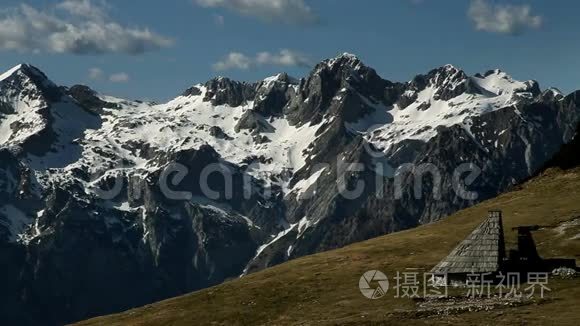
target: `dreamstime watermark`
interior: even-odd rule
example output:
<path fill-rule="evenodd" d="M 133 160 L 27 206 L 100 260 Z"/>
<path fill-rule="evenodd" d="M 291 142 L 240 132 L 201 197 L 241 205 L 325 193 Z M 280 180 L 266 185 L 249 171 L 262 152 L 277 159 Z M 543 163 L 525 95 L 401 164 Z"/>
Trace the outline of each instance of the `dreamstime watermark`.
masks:
<path fill-rule="evenodd" d="M 435 165 L 430 163 L 416 164 L 403 164 L 396 168 L 381 162 L 375 163 L 372 169 L 361 163 L 348 163 L 339 158 L 335 164 L 323 163 L 313 165 L 310 173 L 296 181 L 291 178 L 277 185 L 283 194 L 294 194 L 297 200 L 306 200 L 315 197 L 321 186 L 335 187 L 339 195 L 348 200 L 353 200 L 371 192 L 377 199 L 390 198 L 397 200 L 407 197 L 418 199 L 428 196 L 436 200 L 441 200 L 444 194 L 454 194 L 460 199 L 472 201 L 478 199 L 478 193 L 468 189 L 483 172 L 476 164 L 466 163 L 460 164 L 449 175 L 444 173 Z M 256 163 L 248 165 L 243 171 L 235 167 L 221 163 L 208 164 L 201 169 L 196 168 L 197 173 L 192 173 L 186 165 L 175 162 L 165 165 L 158 175 L 156 182 L 162 195 L 171 200 L 190 200 L 195 195 L 187 189 L 195 189 L 198 193 L 212 200 L 231 200 L 235 196 L 248 200 L 257 193 L 266 200 L 278 194 L 271 187 L 259 182 L 249 171 L 258 171 L 262 166 Z M 132 196 L 140 197 L 143 191 L 137 188 L 144 186 L 144 182 L 135 182 L 139 177 L 131 174 L 131 168 L 116 168 L 98 177 L 91 188 L 99 198 L 110 200 L 130 190 Z"/>
<path fill-rule="evenodd" d="M 247 200 L 257 195 L 267 200 L 280 195 L 292 195 L 298 200 L 307 200 L 315 197 L 323 187 L 331 189 L 347 200 L 354 200 L 364 196 L 374 196 L 378 199 L 390 198 L 398 201 L 405 198 L 420 200 L 427 196 L 435 200 L 452 200 L 451 196 L 468 201 L 473 201 L 479 199 L 479 193 L 470 188 L 482 174 L 482 169 L 475 163 L 460 163 L 454 169 L 448 166 L 443 169 L 432 163 L 406 163 L 395 166 L 389 161 L 384 151 L 377 148 L 369 140 L 363 143 L 362 159 L 358 157 L 357 162 L 349 162 L 344 154 L 338 155 L 335 162 L 315 163 L 307 165 L 296 171 L 290 171 L 270 162 L 259 162 L 253 161 L 237 165 L 221 162 L 210 163 L 203 166 L 194 166 L 195 162 L 185 165 L 178 162 L 168 162 L 159 170 L 133 168 L 126 160 L 113 165 L 105 172 L 95 173 L 90 176 L 90 190 L 101 199 L 110 200 L 125 194 L 129 198 L 138 200 L 143 196 L 145 187 L 157 186 L 161 194 L 169 200 L 188 201 L 197 195 L 213 200 L 230 200 L 235 197 Z"/>
<path fill-rule="evenodd" d="M 548 287 L 549 279 L 549 272 L 529 272 L 525 274 L 517 273 L 472 273 L 456 276 L 447 274 L 423 273 L 412 271 L 398 272 L 392 279 L 393 298 L 423 299 L 430 298 L 449 298 L 449 287 L 463 289 L 465 298 L 489 298 L 493 296 L 505 299 L 522 298 L 530 299 L 535 298 L 544 298 L 547 292 L 552 290 Z M 389 290 L 389 279 L 385 273 L 377 270 L 372 270 L 364 273 L 359 280 L 359 290 L 364 297 L 374 300 L 385 297 Z"/>

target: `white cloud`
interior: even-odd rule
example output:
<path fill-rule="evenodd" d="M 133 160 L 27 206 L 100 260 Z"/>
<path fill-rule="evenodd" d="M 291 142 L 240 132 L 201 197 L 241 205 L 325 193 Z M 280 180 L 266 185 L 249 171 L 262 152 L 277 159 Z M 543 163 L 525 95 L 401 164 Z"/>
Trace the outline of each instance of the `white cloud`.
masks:
<path fill-rule="evenodd" d="M 312 24 L 318 21 L 317 15 L 313 13 L 312 9 L 302 0 L 194 0 L 199 5 L 208 8 L 224 8 L 238 13 L 242 15 L 254 17 L 267 22 L 280 22 L 290 24 Z"/>
<path fill-rule="evenodd" d="M 252 65 L 252 59 L 241 53 L 237 52 L 230 52 L 223 60 L 219 61 L 213 65 L 214 70 L 220 71 L 234 69 L 248 70 Z"/>
<path fill-rule="evenodd" d="M 88 72 L 88 75 L 91 80 L 99 80 L 103 78 L 104 73 L 102 69 L 95 67 L 91 68 L 90 68 Z"/>
<path fill-rule="evenodd" d="M 155 33 L 146 28 L 129 28 L 107 18 L 105 14 L 105 7 L 94 6 L 89 0 L 84 1 L 80 0 L 76 1 L 66 0 L 55 7 L 66 11 L 69 15 L 62 16 L 57 14 L 52 10 L 42 11 L 25 4 L 9 10 L 0 10 L 0 50 L 13 50 L 25 52 L 33 52 L 68 53 L 80 55 L 92 54 L 119 53 L 135 55 L 173 45 L 173 40 Z"/>
<path fill-rule="evenodd" d="M 129 81 L 130 81 L 130 77 L 128 73 L 124 72 L 120 72 L 109 75 L 106 79 L 108 81 L 114 83 L 125 83 Z M 102 80 L 105 76 L 105 71 L 100 68 L 96 67 L 94 67 L 88 70 L 88 78 L 94 81 L 98 81 Z"/>
<path fill-rule="evenodd" d="M 55 6 L 59 9 L 61 9 L 66 11 L 72 15 L 89 18 L 98 19 L 103 19 L 107 17 L 106 10 L 108 5 L 103 1 L 101 1 L 100 5 L 95 5 L 89 0 L 65 0 Z"/>
<path fill-rule="evenodd" d="M 109 77 L 109 81 L 115 83 L 125 83 L 129 81 L 130 80 L 130 76 L 126 73 L 125 72 L 122 72 L 113 74 Z"/>
<path fill-rule="evenodd" d="M 523 32 L 528 29 L 538 29 L 542 24 L 542 16 L 532 14 L 532 8 L 528 5 L 493 5 L 483 0 L 473 0 L 468 11 L 468 15 L 475 25 L 476 30 L 498 33 L 515 35 Z"/>
<path fill-rule="evenodd" d="M 262 52 L 258 54 L 256 58 L 256 62 L 261 65 L 268 65 L 291 66 L 296 66 L 307 67 L 311 66 L 311 61 L 304 55 L 298 52 L 286 49 L 283 49 L 278 53 Z"/>
<path fill-rule="evenodd" d="M 247 70 L 254 67 L 267 65 L 288 67 L 292 66 L 307 67 L 311 66 L 311 61 L 302 53 L 287 49 L 283 49 L 279 53 L 261 52 L 252 57 L 251 57 L 239 52 L 230 52 L 223 60 L 219 61 L 213 65 L 213 68 L 218 71 L 234 69 Z"/>

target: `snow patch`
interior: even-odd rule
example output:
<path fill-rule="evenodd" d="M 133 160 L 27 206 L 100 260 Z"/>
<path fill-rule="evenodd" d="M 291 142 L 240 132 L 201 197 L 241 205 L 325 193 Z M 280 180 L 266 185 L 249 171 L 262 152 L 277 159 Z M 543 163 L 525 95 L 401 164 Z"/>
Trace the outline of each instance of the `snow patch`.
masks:
<path fill-rule="evenodd" d="M 367 115 L 354 123 L 346 124 L 349 129 L 363 134 L 366 139 L 378 148 L 387 150 L 396 144 L 408 139 L 427 141 L 434 137 L 437 133 L 437 127 L 442 126 L 449 127 L 455 125 L 462 124 L 466 119 L 478 116 L 507 107 L 515 105 L 523 100 L 529 100 L 533 97 L 530 91 L 533 85 L 532 81 L 522 82 L 516 81 L 503 72 L 498 70 L 485 77 L 470 77 L 471 81 L 480 88 L 482 94 L 474 93 L 463 93 L 458 96 L 447 101 L 441 100 L 435 100 L 438 87 L 431 85 L 419 92 L 415 101 L 405 108 L 401 108 L 396 104 L 389 107 L 375 105 L 373 113 Z M 407 91 L 410 96 L 413 92 Z M 367 106 L 372 103 L 366 102 Z"/>
<path fill-rule="evenodd" d="M 296 193 L 297 197 L 299 197 L 305 192 L 310 189 L 313 185 L 315 185 L 317 181 L 322 174 L 326 169 L 327 168 L 322 168 L 317 171 L 313 173 L 306 179 L 301 180 L 296 183 L 292 189 L 292 193 Z M 314 190 L 314 195 L 316 192 L 316 190 Z"/>
<path fill-rule="evenodd" d="M 15 66 L 4 73 L 0 75 L 0 81 L 2 81 L 8 78 L 21 69 L 23 65 L 22 64 L 18 64 L 20 65 Z"/>

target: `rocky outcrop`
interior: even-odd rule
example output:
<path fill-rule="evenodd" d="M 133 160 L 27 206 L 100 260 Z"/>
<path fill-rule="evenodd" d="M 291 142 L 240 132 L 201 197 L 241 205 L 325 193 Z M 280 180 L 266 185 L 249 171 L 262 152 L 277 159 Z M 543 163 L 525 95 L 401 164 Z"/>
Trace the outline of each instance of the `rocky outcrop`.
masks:
<path fill-rule="evenodd" d="M 340 105 L 344 98 L 350 98 L 359 94 L 375 104 L 392 104 L 402 89 L 401 85 L 390 82 L 379 77 L 375 70 L 364 65 L 355 55 L 345 54 L 336 58 L 324 61 L 318 64 L 307 78 L 302 80 L 298 86 L 297 94 L 284 110 L 288 120 L 293 124 L 302 124 L 308 122 L 319 124 L 325 116 L 337 116 L 345 118 L 345 121 L 354 121 L 368 113 L 371 105 L 365 105 L 361 108 L 353 105 L 344 106 Z M 347 110 L 343 110 L 346 106 Z"/>
<path fill-rule="evenodd" d="M 225 133 L 222 128 L 221 128 L 217 126 L 211 126 L 209 131 L 210 135 L 219 139 L 222 139 L 226 140 L 233 139 Z"/>
<path fill-rule="evenodd" d="M 227 104 L 232 107 L 237 107 L 250 100 L 253 100 L 255 96 L 255 85 L 251 84 L 234 81 L 223 77 L 219 77 L 208 81 L 205 85 L 207 91 L 203 100 L 211 102 L 214 106 Z"/>
<path fill-rule="evenodd" d="M 286 74 L 286 72 L 272 77 L 271 77 L 261 82 L 257 85 L 257 90 L 254 102 L 253 111 L 258 113 L 264 117 L 279 116 L 283 115 L 283 110 L 290 100 L 295 96 L 296 86 L 299 82 Z"/>
<path fill-rule="evenodd" d="M 262 115 L 252 110 L 247 110 L 241 117 L 235 127 L 235 131 L 239 132 L 242 130 L 247 130 L 258 133 L 272 131 L 273 128 L 271 126 L 265 119 Z"/>
<path fill-rule="evenodd" d="M 66 93 L 77 101 L 81 107 L 82 107 L 86 110 L 95 114 L 102 114 L 106 111 L 102 110 L 105 108 L 112 109 L 119 108 L 119 106 L 113 103 L 106 102 L 98 97 L 95 91 L 84 85 L 75 85 L 66 90 Z"/>
<path fill-rule="evenodd" d="M 182 96 L 198 96 L 202 94 L 202 93 L 199 87 L 197 86 L 192 86 L 182 93 Z"/>

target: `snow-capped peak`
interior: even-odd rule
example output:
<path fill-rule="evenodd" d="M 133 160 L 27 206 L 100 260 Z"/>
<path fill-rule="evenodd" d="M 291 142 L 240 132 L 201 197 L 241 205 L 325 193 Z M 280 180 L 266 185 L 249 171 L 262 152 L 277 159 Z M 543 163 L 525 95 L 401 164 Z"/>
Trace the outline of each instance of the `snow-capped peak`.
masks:
<path fill-rule="evenodd" d="M 564 98 L 564 94 L 557 88 L 551 87 L 542 92 L 542 99 L 545 101 L 561 100 Z"/>
<path fill-rule="evenodd" d="M 477 84 L 485 90 L 497 95 L 497 96 L 508 93 L 523 93 L 527 92 L 534 96 L 540 94 L 539 84 L 534 80 L 522 81 L 518 81 L 514 79 L 507 73 L 499 69 L 487 71 L 483 76 L 478 74 L 471 78 L 477 83 Z"/>
<path fill-rule="evenodd" d="M 447 70 L 462 70 L 456 67 L 452 64 L 446 64 L 443 66 L 441 67 Z"/>
<path fill-rule="evenodd" d="M 43 95 L 52 96 L 56 96 L 55 89 L 58 88 L 41 70 L 30 64 L 24 63 L 17 65 L 0 75 L 0 82 L 3 82 L 10 78 L 15 76 L 19 76 L 24 78 L 20 80 L 21 83 L 30 84 L 34 84 L 41 92 L 46 93 Z"/>
<path fill-rule="evenodd" d="M 278 73 L 278 74 L 268 77 L 264 79 L 260 82 L 258 84 L 258 88 L 264 87 L 268 88 L 273 86 L 273 85 L 277 83 L 298 84 L 299 82 L 297 79 L 290 76 L 286 73 Z"/>
<path fill-rule="evenodd" d="M 8 78 L 21 69 L 25 64 L 19 64 L 6 71 L 6 72 L 0 75 L 0 81 L 2 81 Z"/>
<path fill-rule="evenodd" d="M 448 64 L 438 68 L 434 69 L 428 73 L 426 77 L 428 80 L 427 82 L 434 87 L 450 89 L 454 89 L 460 84 L 464 83 L 468 78 L 464 71 L 450 64 Z"/>
<path fill-rule="evenodd" d="M 281 79 L 282 73 L 279 73 L 279 74 L 268 77 L 263 80 L 264 83 L 269 83 L 273 82 L 278 81 Z"/>
<path fill-rule="evenodd" d="M 556 95 L 562 95 L 563 97 L 564 93 L 561 90 L 555 87 L 551 87 L 547 89 L 546 88 L 546 92 L 550 92 Z"/>
<path fill-rule="evenodd" d="M 333 71 L 338 65 L 343 66 L 347 66 L 354 69 L 360 68 L 364 65 L 360 59 L 355 55 L 348 53 L 344 53 L 334 58 L 328 59 L 319 64 L 315 70 L 319 71 L 323 68 L 329 68 Z"/>
<path fill-rule="evenodd" d="M 18 72 L 22 72 L 27 75 L 30 76 L 30 75 L 41 78 L 45 79 L 49 79 L 47 77 L 41 70 L 30 64 L 24 63 L 22 63 L 15 66 L 8 70 L 4 73 L 0 75 L 0 81 L 4 80 L 8 78 Z"/>
<path fill-rule="evenodd" d="M 472 77 L 466 75 L 463 71 L 450 64 L 431 70 L 427 75 L 419 75 L 406 84 L 399 101 L 391 107 L 384 108 L 386 112 L 376 112 L 349 126 L 353 130 L 367 134 L 367 138 L 379 148 L 387 149 L 406 139 L 413 139 L 427 141 L 437 134 L 437 127 L 444 126 L 461 125 L 468 119 L 517 104 L 527 103 L 534 100 L 541 93 L 538 83 L 532 80 L 522 82 L 515 80 L 508 74 L 498 69 L 490 71 L 483 75 L 478 74 Z M 381 120 L 391 120 L 391 123 L 379 127 L 373 122 L 386 114 L 390 117 Z M 365 126 L 373 126 L 373 130 L 368 130 Z"/>
<path fill-rule="evenodd" d="M 359 60 L 358 56 L 357 56 L 354 54 L 346 52 L 343 53 L 343 54 L 338 57 L 346 58 L 352 60 Z"/>
<path fill-rule="evenodd" d="M 275 82 L 284 82 L 292 84 L 297 84 L 298 80 L 295 78 L 290 76 L 286 73 L 279 73 L 277 74 L 266 78 L 262 81 L 263 85 L 270 85 Z"/>

